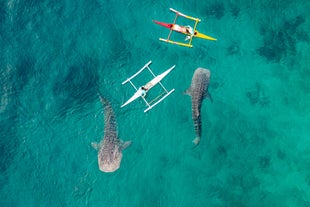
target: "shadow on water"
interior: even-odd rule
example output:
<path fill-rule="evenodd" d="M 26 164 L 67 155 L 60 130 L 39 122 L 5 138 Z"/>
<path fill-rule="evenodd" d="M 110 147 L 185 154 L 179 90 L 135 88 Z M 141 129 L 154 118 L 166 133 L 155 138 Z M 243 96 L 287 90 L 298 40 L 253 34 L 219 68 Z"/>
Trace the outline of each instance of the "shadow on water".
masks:
<path fill-rule="evenodd" d="M 72 66 L 68 68 L 67 74 L 59 74 L 55 83 L 52 90 L 56 100 L 57 114 L 62 116 L 66 115 L 69 111 L 74 110 L 81 110 L 85 104 L 97 100 L 98 84 L 99 80 L 98 69 L 98 61 L 93 59 L 89 57 L 84 57 L 80 62 L 76 63 Z"/>

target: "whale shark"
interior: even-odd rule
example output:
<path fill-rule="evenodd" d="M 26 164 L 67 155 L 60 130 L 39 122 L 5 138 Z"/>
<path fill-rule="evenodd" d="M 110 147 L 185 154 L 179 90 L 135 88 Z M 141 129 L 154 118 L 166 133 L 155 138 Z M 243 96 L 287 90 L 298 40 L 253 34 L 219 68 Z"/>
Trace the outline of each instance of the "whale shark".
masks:
<path fill-rule="evenodd" d="M 199 144 L 201 136 L 201 108 L 202 102 L 204 98 L 208 98 L 212 101 L 211 95 L 208 91 L 208 87 L 211 73 L 208 69 L 200 68 L 200 67 L 195 70 L 192 78 L 191 85 L 185 92 L 187 94 L 191 96 L 192 106 L 192 119 L 193 119 L 196 136 L 196 137 L 193 141 L 194 144 L 197 145 Z"/>
<path fill-rule="evenodd" d="M 119 139 L 118 135 L 116 119 L 110 102 L 99 94 L 100 100 L 103 106 L 104 110 L 104 134 L 103 138 L 99 143 L 93 142 L 92 145 L 98 152 L 98 161 L 99 169 L 103 172 L 113 172 L 119 169 L 121 163 L 122 157 L 122 151 L 130 145 L 132 141 L 127 141 L 125 142 Z"/>

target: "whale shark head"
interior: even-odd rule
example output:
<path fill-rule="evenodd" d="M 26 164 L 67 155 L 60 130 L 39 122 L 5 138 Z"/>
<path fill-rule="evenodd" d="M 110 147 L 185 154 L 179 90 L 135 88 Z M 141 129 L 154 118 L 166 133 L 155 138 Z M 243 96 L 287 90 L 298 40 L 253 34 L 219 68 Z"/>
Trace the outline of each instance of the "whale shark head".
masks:
<path fill-rule="evenodd" d="M 120 155 L 115 158 L 112 162 L 107 162 L 106 160 L 102 160 L 104 161 L 102 162 L 99 161 L 99 169 L 103 172 L 113 172 L 117 170 L 118 169 L 119 169 L 122 157 L 122 156 L 121 152 Z"/>
<path fill-rule="evenodd" d="M 131 141 L 127 141 L 125 142 L 121 140 L 115 143 L 108 142 L 104 140 L 104 141 L 99 143 L 93 142 L 91 143 L 93 148 L 94 148 L 99 151 L 98 152 L 98 163 L 99 169 L 103 172 L 113 172 L 119 169 L 121 163 L 122 157 L 123 156 L 122 151 L 126 148 L 131 145 Z"/>
<path fill-rule="evenodd" d="M 122 158 L 122 152 L 116 144 L 113 149 L 107 149 L 103 148 L 101 152 L 101 153 L 98 154 L 98 161 L 99 169 L 104 172 L 113 172 L 119 169 Z"/>

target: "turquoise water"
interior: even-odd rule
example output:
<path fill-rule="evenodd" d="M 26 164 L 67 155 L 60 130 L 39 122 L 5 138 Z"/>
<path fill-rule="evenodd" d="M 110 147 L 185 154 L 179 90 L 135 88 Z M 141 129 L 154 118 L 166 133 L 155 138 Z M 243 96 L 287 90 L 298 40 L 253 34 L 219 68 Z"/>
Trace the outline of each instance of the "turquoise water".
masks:
<path fill-rule="evenodd" d="M 253 207 L 272 206 L 310 206 L 310 83 L 310 26 L 310 1 L 208 1 L 204 2 L 198 1 L 83 1 L 34 1 L 2 0 L 0 4 L 0 104 L 0 145 L 1 151 L 0 176 L 1 206 L 214 206 L 249 206 Z M 121 86 L 121 82 L 150 60 L 154 61 L 151 68 L 158 74 L 176 63 L 176 67 L 163 82 L 166 87 L 177 89 L 173 94 L 147 114 L 143 113 L 145 106 L 141 100 L 121 110 L 120 105 L 134 92 L 130 85 Z M 97 153 L 91 146 L 91 142 L 100 141 L 103 136 L 103 111 L 97 95 L 98 90 L 110 100 L 116 113 L 120 138 L 132 141 L 132 145 L 123 152 L 123 160 L 119 170 L 111 174 L 102 173 L 98 168 Z M 158 38 L 168 36 L 168 30 L 152 23 L 153 19 L 165 22 L 173 21 L 174 16 L 169 7 L 203 19 L 198 28 L 201 32 L 217 38 L 217 42 L 195 39 L 193 49 L 159 42 Z M 211 72 L 211 81 L 209 89 L 214 101 L 205 100 L 202 109 L 202 136 L 200 145 L 193 149 L 192 140 L 195 136 L 191 113 L 190 98 L 182 94 L 190 84 L 193 72 L 198 67 L 208 68 Z"/>

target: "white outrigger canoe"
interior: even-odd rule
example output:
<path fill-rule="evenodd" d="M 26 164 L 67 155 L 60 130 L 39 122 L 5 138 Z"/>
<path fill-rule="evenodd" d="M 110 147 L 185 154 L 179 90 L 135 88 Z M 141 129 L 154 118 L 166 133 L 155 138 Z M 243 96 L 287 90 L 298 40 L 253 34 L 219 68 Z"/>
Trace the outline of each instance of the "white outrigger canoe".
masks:
<path fill-rule="evenodd" d="M 124 103 L 124 104 L 120 106 L 123 107 L 127 105 L 135 100 L 140 97 L 144 100 L 148 107 L 148 108 L 143 111 L 146 112 L 153 108 L 155 106 L 172 93 L 175 89 L 168 91 L 163 85 L 160 81 L 172 71 L 175 67 L 175 65 L 170 68 L 161 74 L 156 76 L 155 75 L 152 71 L 149 66 L 152 62 L 153 61 L 150 61 L 136 73 L 121 84 L 123 85 L 128 82 L 131 84 L 136 91 L 133 96 Z M 131 80 L 144 70 L 144 69 L 148 69 L 150 73 L 154 76 L 154 78 L 143 86 L 138 88 L 135 86 Z M 145 98 L 146 93 L 153 87 L 158 84 L 163 88 L 165 92 L 155 99 L 148 102 Z M 158 100 L 156 99 L 161 98 Z"/>

